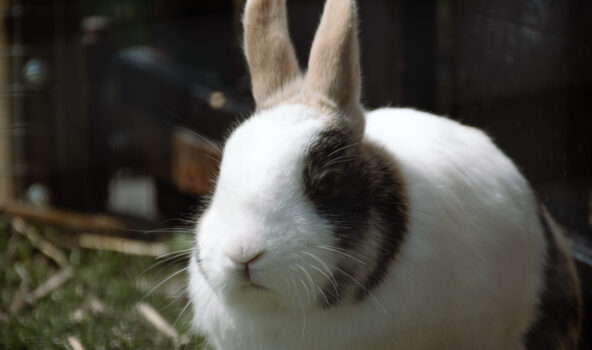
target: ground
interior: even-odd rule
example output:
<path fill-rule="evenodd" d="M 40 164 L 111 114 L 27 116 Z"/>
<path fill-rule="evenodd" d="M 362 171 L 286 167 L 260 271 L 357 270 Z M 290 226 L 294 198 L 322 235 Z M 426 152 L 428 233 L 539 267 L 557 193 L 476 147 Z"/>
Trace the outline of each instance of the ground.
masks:
<path fill-rule="evenodd" d="M 201 349 L 202 340 L 192 335 L 189 329 L 191 311 L 189 307 L 181 314 L 188 301 L 185 288 L 186 275 L 182 272 L 163 283 L 168 277 L 184 268 L 187 262 L 185 256 L 169 260 L 133 256 L 97 250 L 89 250 L 78 248 L 61 248 L 68 260 L 65 266 L 71 266 L 74 275 L 62 285 L 33 303 L 21 303 L 22 299 L 63 269 L 36 248 L 32 241 L 14 230 L 9 215 L 0 213 L 0 349 L 175 349 Z M 145 314 L 154 310 L 177 332 L 177 336 L 157 329 Z M 42 225 L 32 224 L 41 232 L 46 228 Z M 83 347 L 77 348 L 76 341 Z"/>

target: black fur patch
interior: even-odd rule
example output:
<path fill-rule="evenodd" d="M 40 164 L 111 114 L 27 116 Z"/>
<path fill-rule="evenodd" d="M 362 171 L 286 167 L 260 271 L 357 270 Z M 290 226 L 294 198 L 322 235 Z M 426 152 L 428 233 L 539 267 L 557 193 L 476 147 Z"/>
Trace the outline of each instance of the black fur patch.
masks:
<path fill-rule="evenodd" d="M 362 242 L 370 212 L 370 199 L 365 189 L 369 180 L 365 170 L 358 147 L 350 142 L 347 134 L 339 130 L 331 130 L 323 132 L 309 150 L 303 175 L 306 193 L 321 214 L 334 224 L 338 248 L 348 250 L 354 249 Z"/>
<path fill-rule="evenodd" d="M 369 230 L 379 232 L 379 249 L 367 259 L 375 259 L 375 268 L 362 277 L 358 276 L 359 284 L 353 279 L 354 272 L 348 276 L 338 271 L 333 273 L 340 278 L 339 290 L 343 291 L 350 287 L 355 286 L 354 298 L 359 302 L 382 281 L 403 240 L 406 227 L 407 205 L 402 181 L 390 156 L 377 146 L 355 143 L 344 129 L 331 129 L 320 134 L 315 142 L 308 150 L 303 177 L 306 194 L 313 203 L 320 214 L 333 224 L 336 241 L 336 247 L 345 251 L 355 252 L 365 245 Z M 339 303 L 343 297 L 343 293 L 331 296 L 324 307 L 330 307 Z M 328 295 L 334 287 L 328 286 L 326 290 Z M 347 258 L 343 257 L 343 262 L 347 263 Z"/>
<path fill-rule="evenodd" d="M 373 197 L 373 207 L 376 211 L 380 220 L 379 226 L 381 230 L 382 234 L 381 248 L 376 257 L 377 261 L 377 266 L 374 270 L 363 283 L 366 288 L 360 288 L 355 296 L 357 300 L 363 300 L 367 295 L 371 291 L 380 283 L 388 271 L 389 263 L 396 255 L 400 246 L 401 246 L 407 229 L 407 202 L 400 176 L 392 171 L 394 170 L 386 164 L 384 159 L 376 159 L 376 163 L 377 169 L 375 169 L 376 177 L 370 192 Z M 373 157 L 380 157 L 377 153 Z"/>
<path fill-rule="evenodd" d="M 577 333 L 581 320 L 581 302 L 577 282 L 568 270 L 568 258 L 559 248 L 551 227 L 541 207 L 538 213 L 544 230 L 544 234 L 547 244 L 547 258 L 544 270 L 543 291 L 540 297 L 539 312 L 538 319 L 525 336 L 525 345 L 527 350 L 552 349 L 577 349 Z"/>

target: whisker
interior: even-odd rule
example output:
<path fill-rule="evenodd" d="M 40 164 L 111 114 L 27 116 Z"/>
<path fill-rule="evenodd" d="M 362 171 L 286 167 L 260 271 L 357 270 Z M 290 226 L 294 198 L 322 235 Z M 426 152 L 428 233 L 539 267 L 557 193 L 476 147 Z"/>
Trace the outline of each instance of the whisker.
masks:
<path fill-rule="evenodd" d="M 188 229 L 180 228 L 159 228 L 161 229 L 142 230 L 126 229 L 126 231 L 131 232 L 140 233 L 145 235 L 156 234 L 161 234 L 165 233 L 174 234 L 185 234 L 189 235 L 193 233 L 191 229 L 187 228 Z"/>
<path fill-rule="evenodd" d="M 367 264 L 363 261 L 349 254 L 331 247 L 325 246 L 317 246 L 318 248 L 334 252 L 340 254 L 349 258 L 363 265 L 365 265 Z"/>
<path fill-rule="evenodd" d="M 386 309 L 378 300 L 374 294 L 370 291 L 359 281 L 357 279 L 346 272 L 339 268 L 336 269 L 343 274 L 348 277 L 361 288 L 365 290 L 368 294 L 375 302 L 378 307 L 386 314 L 388 315 L 388 311 Z"/>
<path fill-rule="evenodd" d="M 315 291 L 314 284 L 312 278 L 309 273 L 302 265 L 298 264 L 296 264 L 297 267 L 302 271 L 303 271 L 307 278 L 310 284 L 311 290 L 313 293 L 313 301 L 315 298 L 315 294 L 314 289 Z M 298 257 L 302 260 L 302 259 L 299 255 Z"/>
<path fill-rule="evenodd" d="M 156 259 L 160 259 L 165 258 L 172 255 L 176 255 L 180 253 L 184 253 L 183 254 L 192 252 L 195 248 L 191 247 L 193 248 L 184 249 L 167 253 L 161 255 L 155 258 Z"/>
<path fill-rule="evenodd" d="M 175 320 L 172 326 L 174 328 L 177 322 L 178 322 L 182 315 L 185 311 L 191 304 L 191 300 L 190 298 L 179 314 Z"/>
<path fill-rule="evenodd" d="M 170 265 L 175 262 L 177 262 L 189 257 L 194 250 L 194 248 L 188 248 L 190 249 L 185 249 L 172 252 L 161 255 L 155 258 L 156 262 L 141 272 L 138 276 L 141 276 L 148 271 L 162 264 L 165 264 L 165 267 Z M 168 260 L 171 263 L 167 263 Z M 162 269 L 158 271 L 159 273 Z"/>
<path fill-rule="evenodd" d="M 216 144 L 207 138 L 200 134 L 192 130 L 185 128 L 182 129 L 185 130 L 190 133 L 194 136 L 201 138 L 202 140 L 206 142 L 213 147 L 219 152 L 221 152 L 221 150 L 220 146 Z M 162 110 L 166 112 L 170 115 L 174 117 L 175 119 L 180 120 L 182 119 L 174 112 L 161 103 L 159 106 Z M 173 126 L 178 127 L 172 123 L 165 121 L 167 120 L 163 120 L 161 121 L 171 126 Z"/>
<path fill-rule="evenodd" d="M 332 285 L 335 292 L 335 296 L 338 296 L 338 292 L 337 285 L 333 283 L 332 279 L 325 273 L 320 269 L 317 267 L 313 265 L 310 265 L 311 267 L 320 273 L 329 280 Z M 326 299 L 326 297 L 324 294 L 324 292 L 321 292 L 323 297 Z M 321 287 L 316 287 L 319 288 Z"/>
<path fill-rule="evenodd" d="M 176 272 L 159 283 L 155 286 L 145 295 L 144 299 L 145 299 L 149 296 L 158 288 L 172 278 L 188 270 L 189 268 L 190 267 L 186 267 Z"/>
<path fill-rule="evenodd" d="M 321 167 L 324 168 L 325 168 L 331 165 L 339 163 L 347 162 L 360 157 L 359 155 L 348 155 L 339 157 L 336 158 L 328 161 Z"/>
<path fill-rule="evenodd" d="M 294 291 L 290 286 L 288 279 L 289 278 L 285 278 L 283 279 L 286 286 L 286 289 L 288 292 L 290 294 Z M 284 295 L 282 295 L 282 299 L 285 300 L 290 300 L 290 295 Z"/>
<path fill-rule="evenodd" d="M 311 253 L 307 252 L 303 252 L 303 254 L 309 255 L 321 264 L 330 276 L 330 277 L 324 274 L 330 281 L 331 282 L 336 293 L 336 296 L 338 296 L 338 291 L 337 282 L 332 272 L 328 266 L 322 259 Z M 315 266 L 311 265 L 311 267 L 316 268 Z M 320 272 L 322 273 L 323 272 L 319 271 Z"/>
<path fill-rule="evenodd" d="M 329 163 L 335 161 L 342 160 L 340 159 L 357 158 L 361 156 L 358 154 L 345 154 L 347 155 L 342 155 L 328 160 L 327 163 Z"/>
<path fill-rule="evenodd" d="M 321 294 L 326 304 L 328 305 L 330 304 L 328 299 L 324 292 L 323 291 L 320 287 L 317 287 L 317 288 Z"/>
<path fill-rule="evenodd" d="M 349 144 L 342 147 L 330 153 L 330 154 L 326 156 L 329 157 L 339 152 L 348 148 L 354 147 L 355 146 L 359 144 L 359 142 L 354 142 L 356 143 Z"/>
<path fill-rule="evenodd" d="M 161 269 L 155 272 L 155 274 L 157 274 L 166 268 L 174 264 L 184 260 L 188 258 L 189 254 L 184 253 L 179 255 L 170 257 L 165 259 L 161 261 L 158 261 L 142 271 L 138 276 L 139 277 L 143 276 L 145 273 L 161 265 L 163 265 Z"/>
<path fill-rule="evenodd" d="M 306 319 L 304 306 L 301 306 L 302 313 L 303 319 L 302 329 L 301 336 L 301 340 L 303 340 L 305 335 L 306 325 Z"/>
<path fill-rule="evenodd" d="M 306 286 L 305 282 L 301 279 L 299 279 L 301 283 L 305 289 L 305 290 L 307 294 L 307 301 L 309 302 L 311 301 L 310 297 L 310 293 L 307 286 Z"/>
<path fill-rule="evenodd" d="M 335 164 L 341 163 L 345 163 L 350 161 L 354 158 L 350 159 L 345 159 L 337 161 L 330 162 L 324 165 L 322 168 L 325 168 Z"/>

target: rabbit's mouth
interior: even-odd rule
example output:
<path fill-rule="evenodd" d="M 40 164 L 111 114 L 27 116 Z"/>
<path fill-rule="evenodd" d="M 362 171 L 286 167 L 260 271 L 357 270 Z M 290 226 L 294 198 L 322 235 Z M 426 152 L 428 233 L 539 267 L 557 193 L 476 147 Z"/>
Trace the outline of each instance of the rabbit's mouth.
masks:
<path fill-rule="evenodd" d="M 238 284 L 241 289 L 248 290 L 264 290 L 269 291 L 270 289 L 264 286 L 255 280 L 248 274 L 246 276 L 244 273 L 234 278 L 238 279 Z"/>
<path fill-rule="evenodd" d="M 260 290 L 265 291 L 269 291 L 269 288 L 267 288 L 263 286 L 253 282 L 250 282 L 245 285 L 242 287 L 249 289 Z"/>

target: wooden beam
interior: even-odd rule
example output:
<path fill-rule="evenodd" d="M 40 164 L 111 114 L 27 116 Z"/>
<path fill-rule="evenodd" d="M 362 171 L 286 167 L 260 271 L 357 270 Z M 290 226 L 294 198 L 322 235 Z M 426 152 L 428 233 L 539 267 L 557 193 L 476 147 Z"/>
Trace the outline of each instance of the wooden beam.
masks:
<path fill-rule="evenodd" d="M 125 232 L 130 230 L 130 225 L 127 223 L 111 216 L 99 214 L 88 215 L 47 207 L 35 207 L 12 201 L 0 201 L 0 213 L 3 212 L 26 219 L 36 220 L 70 229 L 88 232 Z"/>
<path fill-rule="evenodd" d="M 168 243 L 155 242 L 155 243 L 141 241 L 103 235 L 83 233 L 79 237 L 78 243 L 80 247 L 88 249 L 103 250 L 115 252 L 130 255 L 146 256 L 155 257 L 160 257 L 164 256 L 170 252 L 170 248 Z"/>

